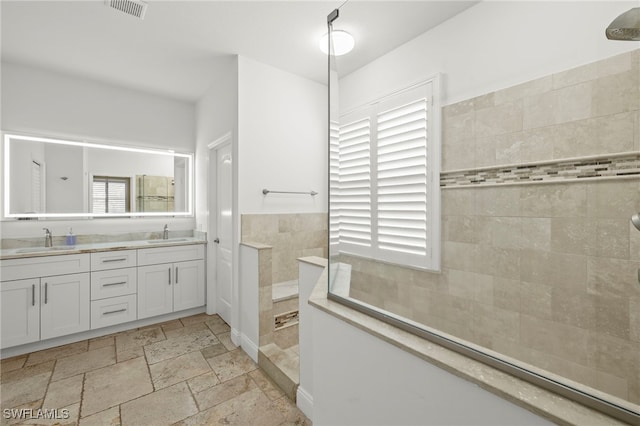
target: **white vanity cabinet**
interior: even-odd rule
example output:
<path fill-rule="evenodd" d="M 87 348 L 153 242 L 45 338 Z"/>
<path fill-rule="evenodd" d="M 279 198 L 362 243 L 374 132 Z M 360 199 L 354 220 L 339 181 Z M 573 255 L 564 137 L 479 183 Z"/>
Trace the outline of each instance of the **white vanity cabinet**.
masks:
<path fill-rule="evenodd" d="M 4 260 L 0 261 L 0 268 L 2 272 L 2 281 L 0 285 L 2 311 L 0 313 L 2 332 L 0 343 L 2 348 L 33 342 L 88 330 L 89 326 L 89 254 L 84 254 L 49 256 Z"/>
<path fill-rule="evenodd" d="M 142 249 L 138 250 L 138 319 L 141 319 L 205 305 L 204 268 L 204 245 L 198 244 L 196 245 L 177 246 L 158 248 Z"/>
<path fill-rule="evenodd" d="M 91 329 L 95 329 L 137 320 L 137 250 L 116 250 L 112 251 L 91 253 Z"/>
<path fill-rule="evenodd" d="M 34 342 L 40 340 L 40 282 L 39 278 L 21 280 L 8 281 L 0 283 L 1 321 L 1 346 L 2 348 Z"/>

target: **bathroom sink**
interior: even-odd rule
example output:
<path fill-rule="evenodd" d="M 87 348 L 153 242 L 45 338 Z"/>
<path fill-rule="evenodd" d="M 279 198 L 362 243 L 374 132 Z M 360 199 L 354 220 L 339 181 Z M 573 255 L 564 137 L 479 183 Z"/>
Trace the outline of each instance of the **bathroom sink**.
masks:
<path fill-rule="evenodd" d="M 19 249 L 15 250 L 16 253 L 30 253 L 45 252 L 61 250 L 69 250 L 73 248 L 74 247 L 70 247 L 64 246 L 66 247 L 34 247 Z"/>
<path fill-rule="evenodd" d="M 158 244 L 167 243 L 180 242 L 189 241 L 189 239 L 185 238 L 171 238 L 169 239 L 164 239 L 148 240 L 147 243 L 150 244 Z"/>

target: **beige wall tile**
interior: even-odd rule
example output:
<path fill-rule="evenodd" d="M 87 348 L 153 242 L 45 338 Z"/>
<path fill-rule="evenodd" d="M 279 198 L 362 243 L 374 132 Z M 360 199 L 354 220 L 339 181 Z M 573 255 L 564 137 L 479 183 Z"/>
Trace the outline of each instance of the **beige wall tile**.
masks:
<path fill-rule="evenodd" d="M 475 111 L 471 111 L 466 113 L 456 115 L 444 114 L 443 117 L 443 135 L 444 145 L 447 146 L 463 140 L 473 139 L 475 136 L 474 125 L 475 115 Z"/>
<path fill-rule="evenodd" d="M 518 279 L 521 273 L 520 266 L 520 252 L 516 249 L 505 249 L 491 246 L 479 245 L 476 251 L 476 261 L 475 270 L 483 274 L 512 279 Z"/>
<path fill-rule="evenodd" d="M 629 219 L 605 219 L 597 221 L 596 236 L 596 255 L 600 257 L 611 257 L 625 259 L 629 259 L 630 237 L 628 225 Z"/>
<path fill-rule="evenodd" d="M 559 136 L 555 126 L 554 126 L 523 130 L 522 135 L 522 141 L 520 145 L 520 156 L 523 163 L 542 161 L 553 159 L 555 143 Z"/>
<path fill-rule="evenodd" d="M 494 97 L 496 105 L 508 102 L 516 101 L 516 100 L 538 95 L 551 91 L 553 83 L 553 79 L 552 76 L 547 76 L 530 81 L 504 89 L 495 92 Z"/>
<path fill-rule="evenodd" d="M 462 270 L 471 271 L 475 271 L 477 245 L 468 243 L 462 243 L 445 241 L 443 244 L 443 249 L 442 264 L 444 268 L 448 268 Z"/>
<path fill-rule="evenodd" d="M 625 378 L 620 377 L 599 371 L 596 371 L 596 388 L 607 393 L 623 399 L 628 399 L 629 395 L 629 381 Z"/>
<path fill-rule="evenodd" d="M 516 312 L 520 312 L 522 294 L 521 285 L 519 280 L 500 278 L 502 277 L 493 277 L 493 305 L 500 308 L 510 310 Z"/>
<path fill-rule="evenodd" d="M 551 319 L 554 321 L 576 326 L 585 329 L 595 329 L 596 325 L 596 320 L 597 298 L 584 292 L 574 290 L 560 287 L 554 287 L 551 291 L 551 308 L 552 312 Z"/>
<path fill-rule="evenodd" d="M 476 211 L 479 216 L 520 216 L 521 200 L 521 187 L 487 187 L 476 189 Z"/>
<path fill-rule="evenodd" d="M 547 251 L 551 251 L 551 218 L 545 218 L 521 217 L 522 229 L 521 247 L 524 249 Z"/>
<path fill-rule="evenodd" d="M 477 189 L 450 189 L 441 191 L 441 211 L 443 216 L 474 215 L 475 211 Z"/>
<path fill-rule="evenodd" d="M 473 168 L 475 167 L 475 139 L 466 139 L 460 141 L 443 144 L 442 149 L 442 158 L 441 171 L 448 171 Z"/>
<path fill-rule="evenodd" d="M 444 106 L 442 111 L 443 119 L 446 117 L 459 115 L 468 113 L 474 111 L 474 99 L 472 98 L 455 103 L 450 105 Z"/>
<path fill-rule="evenodd" d="M 521 327 L 520 335 L 522 344 L 527 347 L 539 351 L 555 355 L 561 358 L 573 361 L 584 366 L 589 366 L 589 355 L 593 349 L 590 346 L 589 331 L 574 326 L 546 320 L 526 315 L 521 315 L 520 321 Z M 555 330 L 552 334 L 549 330 Z"/>
<path fill-rule="evenodd" d="M 640 299 L 640 285 L 638 285 L 638 270 L 640 267 L 640 262 L 619 259 L 607 258 L 589 257 L 587 264 L 587 289 L 589 293 L 599 296 L 612 297 L 623 297 Z"/>
<path fill-rule="evenodd" d="M 596 298 L 596 331 L 609 335 L 615 336 L 627 340 L 630 338 L 630 317 L 628 297 L 605 297 L 601 296 Z"/>
<path fill-rule="evenodd" d="M 629 219 L 632 213 L 640 210 L 640 182 L 636 180 L 626 180 L 624 181 L 605 181 L 589 183 L 587 187 L 588 189 L 588 199 L 587 210 L 589 217 L 602 218 L 612 218 Z"/>
<path fill-rule="evenodd" d="M 549 126 L 556 124 L 556 119 L 559 106 L 558 94 L 556 91 L 552 91 L 524 98 L 523 107 L 523 129 L 530 129 Z"/>
<path fill-rule="evenodd" d="M 476 110 L 475 117 L 475 133 L 477 137 L 489 136 L 515 132 L 523 130 L 523 105 L 522 101 L 515 101 L 493 107 Z"/>
<path fill-rule="evenodd" d="M 600 371 L 620 377 L 625 377 L 629 378 L 631 382 L 637 383 L 640 378 L 638 371 L 640 365 L 638 362 L 640 351 L 640 343 L 636 342 L 632 342 L 612 336 L 606 334 L 598 333 L 596 337 L 595 360 L 596 368 Z"/>
<path fill-rule="evenodd" d="M 553 88 L 557 89 L 593 80 L 599 77 L 598 67 L 597 63 L 591 63 L 554 74 L 552 75 L 553 81 Z"/>
<path fill-rule="evenodd" d="M 573 254 L 590 255 L 595 255 L 597 248 L 596 244 L 597 240 L 596 229 L 597 224 L 596 220 L 584 218 L 551 218 L 551 249 L 553 252 Z"/>
<path fill-rule="evenodd" d="M 523 186 L 520 192 L 520 203 L 522 216 L 529 217 L 587 217 L 587 186 L 584 184 L 555 184 L 527 185 Z"/>
<path fill-rule="evenodd" d="M 552 286 L 542 283 L 530 283 L 523 280 L 520 285 L 521 299 L 520 311 L 521 313 L 544 319 L 552 319 Z"/>
<path fill-rule="evenodd" d="M 640 342 L 640 299 L 629 299 L 628 303 L 629 303 L 630 332 L 630 340 L 637 342 Z"/>
<path fill-rule="evenodd" d="M 563 123 L 587 118 L 591 116 L 592 101 L 592 82 L 586 82 L 559 89 L 557 93 L 558 106 L 555 119 L 555 123 Z"/>
<path fill-rule="evenodd" d="M 496 338 L 504 341 L 518 342 L 520 338 L 520 313 L 480 303 L 473 304 L 473 314 L 475 319 L 471 325 L 474 334 L 481 338 L 484 336 L 492 343 Z"/>
<path fill-rule="evenodd" d="M 640 231 L 632 224 L 629 219 L 628 223 L 630 246 L 629 256 L 630 260 L 640 260 Z"/>
<path fill-rule="evenodd" d="M 442 231 L 444 240 L 447 241 L 474 243 L 478 242 L 477 221 L 477 217 L 473 216 L 444 216 L 442 219 Z"/>
<path fill-rule="evenodd" d="M 635 70 L 625 72 L 611 75 L 599 78 L 593 82 L 593 87 L 592 110 L 594 116 L 599 116 L 637 110 L 640 104 L 639 80 L 640 76 Z"/>
<path fill-rule="evenodd" d="M 548 252 L 528 250 L 521 250 L 520 266 L 521 274 L 520 279 L 526 282 L 552 285 L 584 290 L 587 276 L 587 257 L 583 255 L 576 255 Z"/>
<path fill-rule="evenodd" d="M 453 296 L 488 305 L 493 305 L 493 276 L 474 273 L 465 271 L 449 270 L 448 279 L 448 285 L 449 293 Z"/>

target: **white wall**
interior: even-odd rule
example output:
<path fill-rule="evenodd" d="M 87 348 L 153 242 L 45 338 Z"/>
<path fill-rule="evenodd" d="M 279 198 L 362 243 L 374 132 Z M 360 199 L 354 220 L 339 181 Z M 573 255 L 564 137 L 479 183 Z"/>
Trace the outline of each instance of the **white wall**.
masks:
<path fill-rule="evenodd" d="M 0 100 L 2 105 L 1 116 L 2 130 L 26 132 L 49 136 L 84 138 L 90 141 L 105 143 L 114 143 L 174 150 L 181 152 L 193 152 L 195 148 L 195 105 L 189 103 L 110 85 L 79 77 L 14 63 L 2 62 Z M 54 235 L 64 235 L 71 225 L 76 234 L 103 232 L 162 231 L 163 224 L 168 222 L 172 230 L 194 229 L 195 223 L 194 218 L 164 218 L 158 219 L 45 220 L 33 221 L 8 221 L 2 223 L 2 238 L 17 237 L 33 237 L 42 235 L 42 226 L 50 227 Z"/>
<path fill-rule="evenodd" d="M 443 73 L 442 105 L 446 105 L 480 95 L 638 48 L 640 42 L 612 41 L 605 39 L 604 30 L 615 17 L 633 7 L 638 7 L 638 1 L 617 2 L 613 1 L 547 2 L 541 1 L 483 1 L 449 20 L 341 79 L 340 84 L 340 110 L 346 111 L 438 73 Z"/>
<path fill-rule="evenodd" d="M 318 426 L 327 425 L 517 425 L 551 425 L 548 421 L 487 391 L 472 383 L 456 376 L 338 319 L 312 306 L 313 324 L 313 424 Z"/>
<path fill-rule="evenodd" d="M 326 86 L 241 56 L 238 63 L 239 84 L 239 150 L 240 166 L 239 175 L 240 213 L 288 213 L 327 212 L 327 91 Z M 296 195 L 261 194 L 263 188 L 284 191 L 318 191 L 318 196 Z"/>

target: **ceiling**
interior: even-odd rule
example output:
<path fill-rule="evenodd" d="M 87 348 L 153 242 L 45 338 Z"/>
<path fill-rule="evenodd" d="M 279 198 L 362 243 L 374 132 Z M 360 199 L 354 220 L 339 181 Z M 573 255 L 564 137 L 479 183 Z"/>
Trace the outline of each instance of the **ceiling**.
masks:
<path fill-rule="evenodd" d="M 344 1 L 224 1 L 150 0 L 145 19 L 141 20 L 105 6 L 103 0 L 67 1 L 13 1 L 1 0 L 1 55 L 3 61 L 26 64 L 132 88 L 190 102 L 196 102 L 210 86 L 216 60 L 223 56 L 238 54 L 322 83 L 326 81 L 326 56 L 318 49 L 318 41 L 326 31 L 326 16 Z M 341 8 L 341 16 L 334 24 L 334 28 L 350 31 L 356 39 L 356 48 L 340 60 L 340 72 L 345 75 L 477 3 L 473 1 L 362 1 L 352 0 Z"/>

